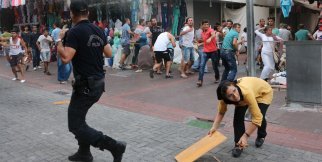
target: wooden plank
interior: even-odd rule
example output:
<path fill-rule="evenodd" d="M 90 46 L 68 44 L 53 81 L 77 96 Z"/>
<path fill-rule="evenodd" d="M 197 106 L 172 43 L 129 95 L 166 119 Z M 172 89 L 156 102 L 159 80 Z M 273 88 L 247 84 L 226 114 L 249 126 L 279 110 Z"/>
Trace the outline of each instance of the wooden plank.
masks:
<path fill-rule="evenodd" d="M 226 141 L 227 137 L 220 133 L 221 132 L 216 131 L 211 137 L 207 135 L 177 155 L 176 154 L 175 159 L 179 162 L 192 162 L 196 160 L 200 157 L 208 152 L 218 146 L 225 141 Z"/>
<path fill-rule="evenodd" d="M 68 100 L 62 100 L 64 101 L 59 101 L 52 103 L 55 105 L 60 105 L 69 104 L 71 102 Z"/>

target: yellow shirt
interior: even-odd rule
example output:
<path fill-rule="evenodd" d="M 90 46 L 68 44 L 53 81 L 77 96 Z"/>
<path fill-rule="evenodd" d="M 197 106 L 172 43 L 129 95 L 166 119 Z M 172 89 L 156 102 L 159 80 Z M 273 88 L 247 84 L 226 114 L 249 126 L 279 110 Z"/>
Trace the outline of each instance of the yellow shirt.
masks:
<path fill-rule="evenodd" d="M 273 91 L 270 85 L 265 81 L 259 78 L 253 77 L 244 77 L 239 79 L 238 80 L 237 85 L 241 90 L 243 98 L 243 100 L 239 102 L 237 106 L 244 106 L 248 105 L 250 113 L 251 113 L 252 117 L 252 123 L 258 126 L 261 126 L 263 116 L 262 115 L 257 103 L 261 103 L 269 105 L 271 104 L 273 97 Z M 218 104 L 218 111 L 222 114 L 224 114 L 227 110 L 227 105 L 222 99 Z"/>

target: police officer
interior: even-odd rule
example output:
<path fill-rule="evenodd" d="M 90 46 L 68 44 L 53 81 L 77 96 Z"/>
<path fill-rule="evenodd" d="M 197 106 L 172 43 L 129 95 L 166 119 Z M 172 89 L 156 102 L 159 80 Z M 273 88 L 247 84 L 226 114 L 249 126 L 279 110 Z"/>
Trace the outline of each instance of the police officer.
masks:
<path fill-rule="evenodd" d="M 70 3 L 71 17 L 74 25 L 66 35 L 66 30 L 62 30 L 57 41 L 57 49 L 63 63 L 67 63 L 72 61 L 75 81 L 73 84 L 73 91 L 68 109 L 68 123 L 69 131 L 73 133 L 78 142 L 79 148 L 77 152 L 67 158 L 71 161 L 94 161 L 90 151 L 90 146 L 96 147 L 102 150 L 109 150 L 114 158 L 114 162 L 119 162 L 122 160 L 122 156 L 126 148 L 126 142 L 117 141 L 105 135 L 101 132 L 90 127 L 85 121 L 86 115 L 91 106 L 98 101 L 104 91 L 105 84 L 104 82 L 105 76 L 103 68 L 104 63 L 102 52 L 107 57 L 111 57 L 111 48 L 107 41 L 103 31 L 89 22 L 88 17 L 89 14 L 87 2 L 84 0 L 75 0 Z M 64 46 L 62 40 L 64 37 Z"/>

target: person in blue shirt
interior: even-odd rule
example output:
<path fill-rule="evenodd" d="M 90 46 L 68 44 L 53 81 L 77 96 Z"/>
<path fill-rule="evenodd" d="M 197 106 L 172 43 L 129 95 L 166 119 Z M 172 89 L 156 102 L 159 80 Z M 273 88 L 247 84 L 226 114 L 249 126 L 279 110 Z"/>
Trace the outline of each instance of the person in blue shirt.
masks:
<path fill-rule="evenodd" d="M 225 69 L 222 75 L 222 79 L 221 81 L 227 80 L 234 81 L 237 73 L 237 67 L 235 55 L 238 48 L 238 42 L 237 42 L 239 34 L 241 29 L 241 25 L 239 23 L 235 23 L 234 25 L 233 23 L 233 28 L 227 33 L 223 41 L 222 47 L 221 50 L 222 50 L 220 54 L 222 59 L 222 63 L 225 68 Z"/>

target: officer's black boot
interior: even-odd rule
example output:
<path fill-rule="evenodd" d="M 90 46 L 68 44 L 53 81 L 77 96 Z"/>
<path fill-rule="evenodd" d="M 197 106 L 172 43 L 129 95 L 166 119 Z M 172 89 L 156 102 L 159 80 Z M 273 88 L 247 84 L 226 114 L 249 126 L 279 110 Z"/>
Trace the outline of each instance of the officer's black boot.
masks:
<path fill-rule="evenodd" d="M 93 161 L 93 157 L 90 151 L 90 145 L 86 145 L 82 144 L 83 145 L 79 145 L 79 147 L 78 151 L 74 154 L 68 157 L 69 160 L 72 161 L 87 162 L 91 162 Z"/>
<path fill-rule="evenodd" d="M 121 141 L 117 141 L 109 137 L 104 135 L 102 139 L 100 139 L 97 145 L 98 148 L 103 151 L 104 150 L 109 150 L 113 156 L 114 159 L 113 162 L 121 162 L 122 160 L 123 153 L 125 152 L 126 147 L 126 143 Z"/>

